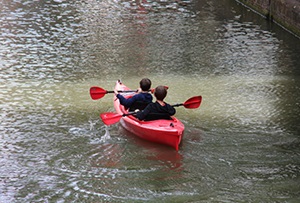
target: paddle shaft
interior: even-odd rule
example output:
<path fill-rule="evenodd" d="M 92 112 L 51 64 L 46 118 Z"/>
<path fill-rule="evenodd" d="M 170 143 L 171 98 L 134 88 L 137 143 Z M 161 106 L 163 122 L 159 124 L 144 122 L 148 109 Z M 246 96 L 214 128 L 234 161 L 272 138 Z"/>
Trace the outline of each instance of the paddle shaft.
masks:
<path fill-rule="evenodd" d="M 173 105 L 171 106 L 176 107 L 182 106 L 185 104 L 182 103 Z"/>
<path fill-rule="evenodd" d="M 111 112 L 107 112 L 100 115 L 101 118 L 104 123 L 104 124 L 109 125 L 119 122 L 119 120 L 123 117 L 131 115 L 136 114 L 136 112 L 130 112 L 126 114 L 120 114 Z M 179 104 L 171 105 L 174 107 L 184 106 L 185 108 L 194 109 L 199 107 L 201 103 L 202 99 L 202 97 L 200 96 L 194 96 L 186 101 L 186 102 Z"/>
<path fill-rule="evenodd" d="M 125 93 L 129 92 L 128 93 L 132 92 L 136 92 L 139 90 L 122 90 L 124 91 L 120 90 L 119 89 L 118 93 Z M 114 93 L 114 91 L 106 91 L 106 93 Z"/>
<path fill-rule="evenodd" d="M 105 96 L 106 94 L 111 93 L 115 93 L 115 91 L 109 91 L 102 88 L 100 87 L 94 86 L 90 88 L 90 95 L 93 100 L 96 100 L 101 98 Z M 116 92 L 121 93 L 130 93 L 132 92 L 136 93 L 139 91 L 137 90 L 120 90 Z M 148 90 L 148 92 L 154 93 L 155 89 L 151 88 L 153 89 Z M 165 86 L 166 89 L 168 89 L 168 86 Z"/>
<path fill-rule="evenodd" d="M 95 100 L 99 99 L 103 97 L 108 93 L 114 93 L 114 91 L 108 91 L 104 89 L 99 87 L 94 86 L 90 88 L 90 95 L 93 100 Z M 118 93 L 122 93 L 125 92 L 123 93 L 129 92 L 127 93 L 132 92 L 136 92 L 139 90 L 127 90 L 121 91 L 122 90 L 118 91 Z"/>

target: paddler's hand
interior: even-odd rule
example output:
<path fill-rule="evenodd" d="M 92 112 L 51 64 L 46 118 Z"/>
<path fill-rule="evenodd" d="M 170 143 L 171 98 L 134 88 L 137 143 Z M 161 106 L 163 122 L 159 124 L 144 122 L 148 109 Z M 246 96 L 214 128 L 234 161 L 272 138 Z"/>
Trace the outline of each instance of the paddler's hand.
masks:
<path fill-rule="evenodd" d="M 114 90 L 114 94 L 117 95 L 118 93 L 118 91 L 116 90 Z"/>

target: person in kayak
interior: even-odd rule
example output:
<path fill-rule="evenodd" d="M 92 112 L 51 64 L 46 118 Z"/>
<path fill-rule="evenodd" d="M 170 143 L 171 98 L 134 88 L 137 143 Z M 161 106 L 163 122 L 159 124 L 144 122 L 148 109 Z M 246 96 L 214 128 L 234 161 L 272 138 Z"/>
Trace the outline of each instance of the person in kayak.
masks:
<path fill-rule="evenodd" d="M 148 105 L 144 110 L 140 111 L 136 110 L 136 117 L 140 120 L 150 120 L 165 119 L 169 119 L 167 120 L 173 119 L 169 116 L 173 116 L 176 112 L 175 108 L 169 104 L 165 102 L 164 101 L 165 98 L 167 94 L 167 89 L 163 86 L 157 86 L 154 91 L 154 96 L 156 97 L 156 101 L 157 102 L 148 104 Z"/>
<path fill-rule="evenodd" d="M 140 88 L 138 88 L 137 94 L 129 98 L 125 98 L 124 96 L 120 94 L 115 90 L 116 97 L 120 100 L 120 104 L 124 106 L 127 109 L 129 109 L 129 111 L 133 111 L 137 109 L 142 110 L 150 103 L 152 103 L 152 100 L 153 98 L 149 91 L 151 87 L 151 80 L 147 78 L 143 78 L 140 82 Z"/>

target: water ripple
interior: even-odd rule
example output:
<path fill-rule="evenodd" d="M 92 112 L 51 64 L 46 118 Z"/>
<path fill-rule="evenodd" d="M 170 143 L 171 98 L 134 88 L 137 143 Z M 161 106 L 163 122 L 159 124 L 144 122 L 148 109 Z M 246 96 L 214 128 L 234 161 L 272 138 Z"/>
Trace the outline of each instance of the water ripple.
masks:
<path fill-rule="evenodd" d="M 69 2 L 65 0 L 41 1 L 1 0 L 0 25 L 0 172 L 0 202 L 144 202 L 175 202 L 181 201 L 228 202 L 293 201 L 299 197 L 299 106 L 299 49 L 296 40 L 289 35 L 275 32 L 276 26 L 270 27 L 246 10 L 235 2 L 223 1 L 173 1 L 81 0 Z M 111 93 L 98 100 L 91 100 L 88 89 L 92 86 L 97 85 L 112 91 L 116 79 L 120 78 L 131 87 L 136 88 L 140 77 L 151 77 L 154 86 L 161 84 L 169 86 L 167 102 L 180 103 L 195 95 L 203 95 L 201 107 L 197 109 L 178 108 L 176 115 L 185 125 L 186 129 L 179 152 L 169 147 L 144 141 L 123 129 L 118 123 L 107 128 L 99 118 L 99 113 L 113 110 Z"/>

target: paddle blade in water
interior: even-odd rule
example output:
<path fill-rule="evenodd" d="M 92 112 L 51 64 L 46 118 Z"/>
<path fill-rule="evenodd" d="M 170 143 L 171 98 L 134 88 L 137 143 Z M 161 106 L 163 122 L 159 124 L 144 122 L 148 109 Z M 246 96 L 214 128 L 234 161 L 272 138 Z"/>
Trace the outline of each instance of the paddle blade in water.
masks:
<path fill-rule="evenodd" d="M 121 116 L 124 116 L 116 113 L 110 112 L 106 112 L 108 113 L 104 113 L 100 114 L 100 117 L 105 125 L 111 125 L 116 123 L 120 121 L 119 120 L 123 117 Z"/>

